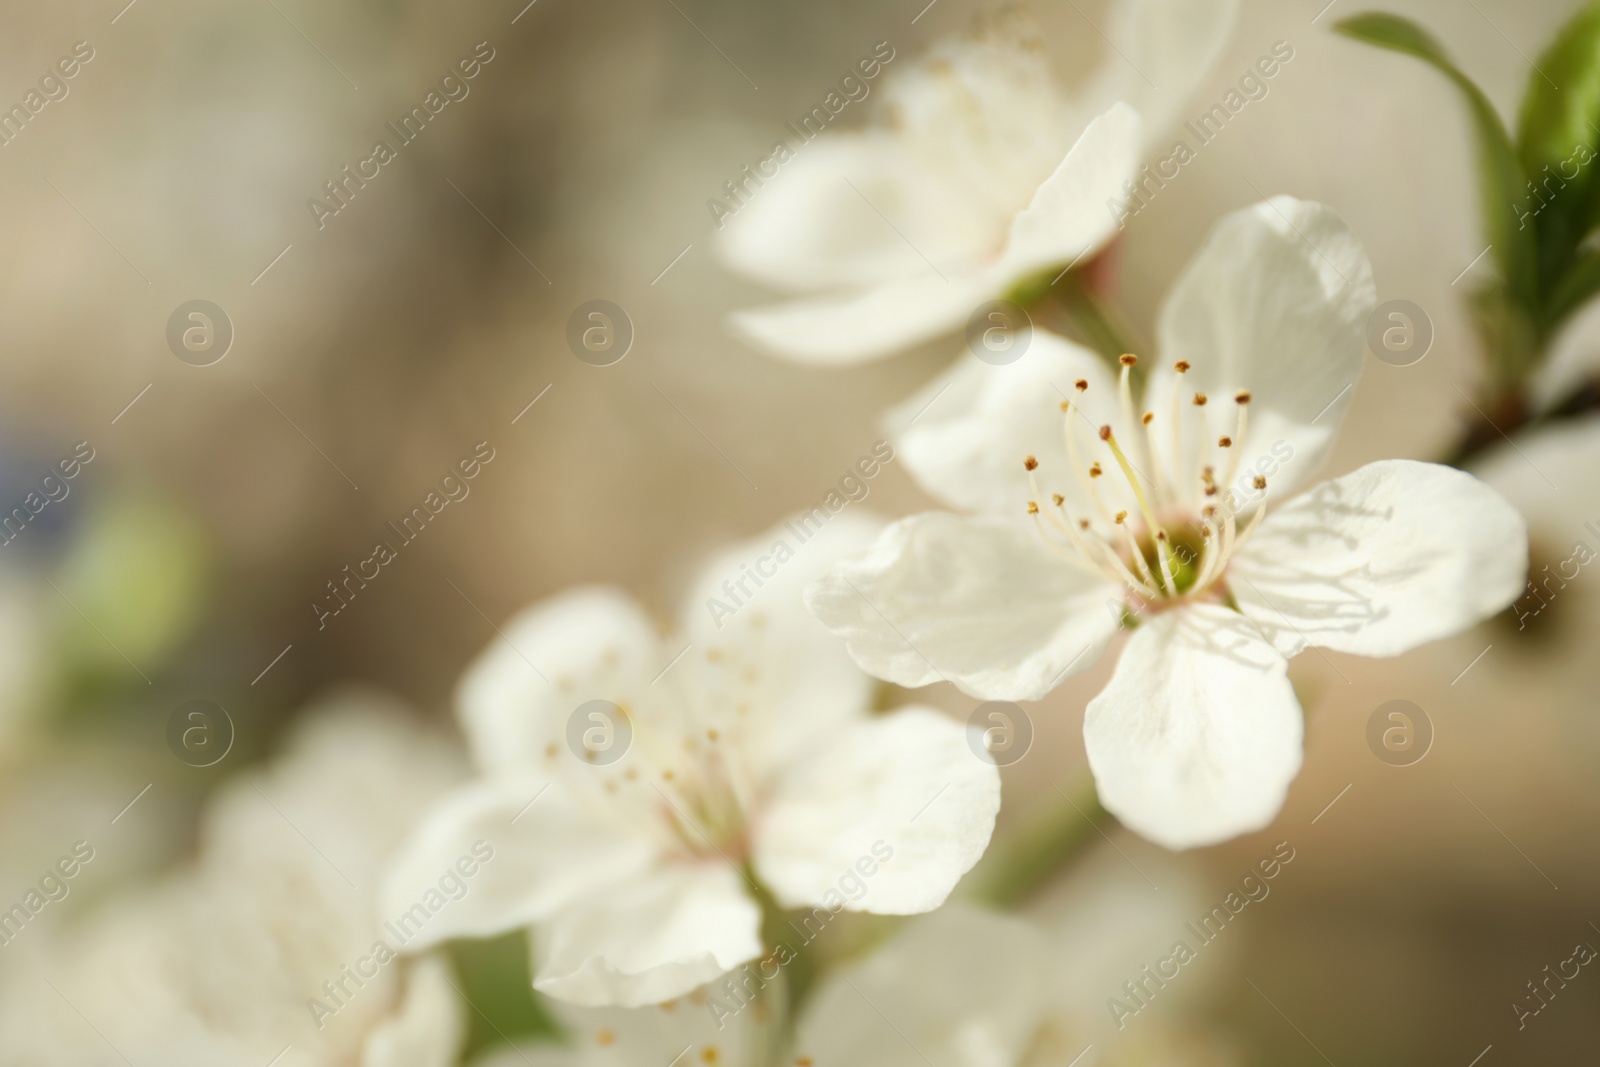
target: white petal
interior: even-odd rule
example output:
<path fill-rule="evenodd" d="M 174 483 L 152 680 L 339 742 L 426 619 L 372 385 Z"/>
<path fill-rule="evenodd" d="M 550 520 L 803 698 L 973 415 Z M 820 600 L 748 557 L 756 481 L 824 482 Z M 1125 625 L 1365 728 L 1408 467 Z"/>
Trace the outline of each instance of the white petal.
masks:
<path fill-rule="evenodd" d="M 535 988 L 557 999 L 584 1006 L 615 1005 L 629 1007 L 658 1003 L 684 994 L 761 953 L 760 913 L 739 873 L 731 865 L 717 860 L 698 864 L 664 864 L 570 908 L 540 927 L 535 939 L 536 967 Z"/>
<path fill-rule="evenodd" d="M 1165 847 L 1179 849 L 1215 843 L 1268 825 L 1280 810 L 1290 782 L 1300 767 L 1303 725 L 1299 706 L 1286 674 L 1287 662 L 1240 614 L 1215 605 L 1192 605 L 1156 615 L 1133 632 L 1107 688 L 1087 706 L 1084 729 L 1087 753 L 1102 804 L 1130 828 Z"/>
<path fill-rule="evenodd" d="M 396 1012 L 376 1027 L 368 1037 L 362 1053 L 362 1067 L 450 1067 L 455 1063 L 466 1034 L 463 1006 L 448 976 L 448 964 L 438 956 L 427 956 L 417 960 L 408 973 L 403 999 Z"/>
<path fill-rule="evenodd" d="M 313 852 L 309 857 L 340 886 L 345 877 L 359 885 L 372 885 L 390 856 L 428 810 L 461 782 L 466 761 L 448 736 L 421 726 L 408 707 L 381 692 L 361 687 L 341 687 L 312 702 L 287 737 L 278 758 L 221 784 L 202 814 L 200 830 L 201 862 L 206 868 L 231 881 L 265 868 L 282 869 L 288 856 L 305 855 L 307 839 L 339 869 L 337 874 Z"/>
<path fill-rule="evenodd" d="M 477 782 L 450 796 L 426 817 L 389 867 L 382 889 L 382 918 L 396 925 L 413 951 L 455 937 L 492 935 L 528 925 L 607 887 L 632 879 L 654 862 L 658 852 L 639 828 L 603 820 L 558 782 L 551 784 L 531 778 Z M 442 895 L 446 898 L 441 907 L 430 908 Z M 465 894 L 454 886 L 465 883 Z M 462 871 L 476 869 L 469 878 Z"/>
<path fill-rule="evenodd" d="M 1516 445 L 1502 444 L 1473 466 L 1471 472 L 1517 507 L 1529 523 L 1532 539 L 1565 558 L 1575 539 L 1590 533 L 1585 525 L 1600 525 L 1595 502 L 1600 499 L 1600 417 L 1587 417 L 1517 434 Z"/>
<path fill-rule="evenodd" d="M 893 127 L 874 126 L 861 133 L 828 132 L 806 141 L 798 123 L 786 135 L 795 157 L 747 199 L 725 223 L 718 238 L 722 254 L 738 269 L 782 288 L 858 287 L 914 279 L 928 272 L 924 256 L 938 264 L 977 264 L 994 256 L 1013 217 L 1050 173 L 1089 117 L 1056 89 L 1036 30 L 1026 18 L 1009 13 L 989 20 L 971 37 L 942 40 L 917 62 L 903 56 L 886 65 L 880 83 L 863 82 L 877 96 L 866 106 L 893 117 Z"/>
<path fill-rule="evenodd" d="M 927 708 L 910 708 L 860 722 L 839 734 L 834 743 L 793 768 L 776 785 L 774 795 L 753 837 L 756 871 L 785 907 L 820 906 L 886 914 L 912 914 L 936 909 L 987 847 L 1000 801 L 999 769 L 976 754 L 982 747 L 973 730 Z"/>
<path fill-rule="evenodd" d="M 703 1067 L 707 1064 L 741 1067 L 749 1062 L 742 1055 L 757 1038 L 757 1010 L 748 1004 L 763 971 L 769 979 L 773 974 L 771 958 L 766 956 L 686 997 L 643 1008 L 581 1007 L 555 1000 L 549 1006 L 568 1042 L 564 1047 L 538 1042 L 473 1063 L 477 1067 Z M 724 990 L 724 984 L 746 983 L 742 995 L 746 1007 L 739 1008 L 739 999 Z M 758 977 L 746 979 L 747 972 Z"/>
<path fill-rule="evenodd" d="M 1558 331 L 1549 346 L 1549 353 L 1529 378 L 1529 389 L 1536 409 L 1546 411 L 1557 405 L 1584 384 L 1600 379 L 1600 300 L 1592 300 L 1572 314 Z"/>
<path fill-rule="evenodd" d="M 512 620 L 468 669 L 457 690 L 458 711 L 477 763 L 485 770 L 523 771 L 538 765 L 548 744 L 563 737 L 567 719 L 579 705 L 591 699 L 604 699 L 627 706 L 649 691 L 649 682 L 665 664 L 655 626 L 633 600 L 617 589 L 590 586 L 565 592 L 534 605 Z"/>
<path fill-rule="evenodd" d="M 1469 474 L 1441 465 L 1402 460 L 1376 462 L 1319 486 L 1272 513 L 1229 565 L 1228 582 L 1238 604 L 1286 655 L 1310 645 L 1370 656 L 1395 655 L 1466 628 L 1506 607 L 1523 591 L 1528 560 L 1527 531 L 1524 521 L 1504 498 Z"/>
<path fill-rule="evenodd" d="M 718 251 L 737 270 L 779 288 L 814 290 L 840 286 L 863 287 L 929 274 L 923 253 L 937 263 L 960 261 L 967 253 L 973 237 L 959 221 L 950 219 L 948 192 L 933 172 L 913 166 L 898 139 L 880 130 L 830 135 L 800 146 L 794 159 L 729 218 L 718 233 Z M 914 228 L 902 236 L 895 226 Z"/>
<path fill-rule="evenodd" d="M 913 923 L 865 961 L 831 977 L 820 987 L 800 1023 L 795 1051 L 818 1064 L 870 1064 L 874 1067 L 1004 1067 L 1021 1062 L 1041 1018 L 1042 994 L 1048 990 L 1044 934 L 1025 921 L 953 905 Z"/>
<path fill-rule="evenodd" d="M 807 605 L 830 630 L 846 639 L 851 656 L 868 672 L 909 688 L 946 680 L 978 699 L 1038 700 L 1068 674 L 1092 664 L 1119 622 L 1107 603 L 1123 599 L 1117 585 L 1075 569 L 1050 552 L 1038 535 L 1021 524 L 929 512 L 890 525 L 863 557 L 837 567 L 807 591 Z"/>
<path fill-rule="evenodd" d="M 850 508 L 836 515 L 820 505 L 757 538 L 719 553 L 703 570 L 687 599 L 681 631 L 690 650 L 659 684 L 684 683 L 693 693 L 698 725 L 745 735 L 744 750 L 758 779 L 818 744 L 866 712 L 874 683 L 851 659 L 843 645 L 805 609 L 802 593 L 808 583 L 846 557 L 865 550 L 882 528 L 882 522 Z M 864 487 L 870 484 L 858 477 L 853 484 Z"/>
<path fill-rule="evenodd" d="M 470 1067 L 630 1067 L 635 1061 L 630 1057 L 611 1053 L 611 1046 L 599 1047 L 593 1034 L 587 1034 L 570 1045 L 555 1044 L 537 1038 L 521 1040 L 514 1044 L 497 1046 L 472 1059 Z M 633 1011 L 621 1011 L 621 1015 L 635 1015 Z"/>
<path fill-rule="evenodd" d="M 1238 0 L 1124 0 L 1110 6 L 1112 21 L 1108 34 L 1119 54 L 1107 56 L 1088 94 L 1096 100 L 1127 100 L 1145 120 L 1145 152 L 1152 155 L 1165 155 L 1173 143 L 1171 129 L 1191 103 L 1194 92 L 1213 67 L 1234 26 Z"/>
<path fill-rule="evenodd" d="M 1168 421 L 1170 391 L 1205 392 L 1212 402 L 1203 409 L 1184 406 L 1194 445 L 1216 452 L 1219 473 L 1228 461 L 1213 446 L 1219 435 L 1235 433 L 1237 416 L 1234 394 L 1244 388 L 1253 394 L 1247 438 L 1232 445 L 1248 466 L 1283 440 L 1293 452 L 1268 481 L 1268 493 L 1280 498 L 1320 461 L 1350 399 L 1365 354 L 1364 328 L 1376 301 L 1371 266 L 1359 241 L 1331 209 L 1319 204 L 1279 196 L 1224 218 L 1172 289 L 1161 312 L 1158 327 L 1161 362 L 1151 375 L 1147 407 Z M 1192 367 L 1175 386 L 1174 362 L 1187 360 Z M 1198 470 L 1180 471 L 1186 485 Z M 1203 429 L 1197 411 L 1207 416 Z M 1170 435 L 1157 433 L 1159 444 Z"/>
<path fill-rule="evenodd" d="M 913 168 L 936 179 L 950 190 L 949 225 L 959 225 L 983 244 L 973 250 L 986 254 L 998 247 L 1014 215 L 1024 208 L 1095 113 L 1056 86 L 1041 33 L 1024 10 L 1012 7 L 976 20 L 967 35 L 942 39 L 921 60 L 884 81 L 882 108 L 903 132 L 900 140 Z"/>
<path fill-rule="evenodd" d="M 1123 184 L 1133 179 L 1138 169 L 1142 134 L 1140 118 L 1128 105 L 1119 103 L 1092 121 L 1052 174 L 1035 192 L 1031 204 L 1012 221 L 1007 246 L 995 273 L 1004 286 L 1043 268 L 1069 265 L 1106 244 L 1119 229 L 1119 216 L 1106 206 L 1123 198 Z"/>
<path fill-rule="evenodd" d="M 1054 195 L 1040 192 L 1090 115 L 1054 88 L 1038 35 L 1026 18 L 1008 14 L 986 21 L 969 39 L 942 42 L 920 63 L 892 68 L 881 83 L 880 108 L 895 117 L 895 126 L 794 145 L 798 156 L 775 181 L 757 191 L 724 228 L 723 250 L 739 267 L 787 288 L 844 287 L 830 297 L 737 312 L 729 318 L 732 333 L 775 354 L 804 362 L 847 363 L 879 358 L 952 330 L 1015 277 L 995 268 L 1013 222 L 1036 195 L 1040 198 L 1012 267 L 1025 270 L 1038 257 L 1072 256 L 1098 239 L 1046 230 L 1074 216 Z"/>
<path fill-rule="evenodd" d="M 988 279 L 946 270 L 943 278 L 929 264 L 921 274 L 854 293 L 796 301 L 736 311 L 729 316 L 729 328 L 733 335 L 770 353 L 802 363 L 847 364 L 879 359 L 949 332 L 961 325 L 980 304 L 994 295 Z"/>
<path fill-rule="evenodd" d="M 1030 453 L 1041 462 L 1036 475 L 1043 493 L 1062 492 L 1076 515 L 1089 515 L 1093 506 L 1078 474 L 1072 473 L 1065 441 L 1065 425 L 1076 433 L 1083 467 L 1101 457 L 1096 430 L 1107 423 L 1120 426 L 1115 381 L 1098 355 L 1045 330 L 1035 330 L 1027 351 L 1014 363 L 993 366 L 967 354 L 927 387 L 891 411 L 886 421 L 901 461 L 927 492 L 956 508 L 1006 515 L 1021 514 L 1032 495 L 1023 462 Z M 1120 479 L 1101 479 L 1108 507 L 1133 507 Z M 1059 405 L 1069 399 L 1075 407 L 1069 424 Z M 1074 383 L 1080 379 L 1090 383 L 1086 392 L 1078 393 Z"/>
<path fill-rule="evenodd" d="M 1124 834 L 1114 849 L 1100 849 L 1075 860 L 1066 874 L 1054 880 L 1028 901 L 1025 914 L 1049 933 L 1050 976 L 1045 992 L 1059 1028 L 1092 1034 L 1112 1021 L 1106 1006 L 1106 995 L 1145 966 L 1170 953 L 1185 923 L 1205 914 L 1210 904 L 1208 881 L 1195 864 Z M 1164 1013 L 1176 1004 L 1198 1004 L 1205 988 L 1179 983 L 1179 988 L 1163 990 Z M 1067 1052 L 1068 1059 L 1083 1047 L 1081 1042 Z"/>

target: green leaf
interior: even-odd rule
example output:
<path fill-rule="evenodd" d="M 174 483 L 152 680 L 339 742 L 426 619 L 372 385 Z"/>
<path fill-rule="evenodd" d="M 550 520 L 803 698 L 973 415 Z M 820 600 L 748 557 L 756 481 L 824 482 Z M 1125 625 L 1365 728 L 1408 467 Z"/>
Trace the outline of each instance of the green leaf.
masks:
<path fill-rule="evenodd" d="M 1532 186 L 1518 198 L 1538 229 L 1539 275 L 1546 298 L 1540 323 L 1548 332 L 1571 307 L 1570 293 L 1557 303 L 1551 290 L 1568 289 L 1589 280 L 1593 270 L 1582 271 L 1583 277 L 1573 278 L 1578 246 L 1595 224 L 1600 206 L 1600 166 L 1593 162 L 1600 153 L 1600 3 L 1583 8 L 1561 31 L 1532 71 L 1521 114 L 1519 153 L 1523 169 Z M 1594 292 L 1590 283 L 1582 296 Z"/>
<path fill-rule="evenodd" d="M 1460 89 L 1468 103 L 1476 133 L 1481 187 L 1480 197 L 1485 237 L 1490 241 L 1505 284 L 1524 314 L 1532 316 L 1538 307 L 1535 232 L 1520 223 L 1516 205 L 1525 192 L 1526 179 L 1506 128 L 1488 98 L 1453 62 L 1436 39 L 1424 29 L 1407 19 L 1383 13 L 1366 13 L 1345 19 L 1334 25 L 1336 31 L 1357 40 L 1421 59 L 1442 73 Z"/>
<path fill-rule="evenodd" d="M 1579 253 L 1572 258 L 1560 281 L 1546 296 L 1544 308 L 1544 322 L 1547 332 L 1553 329 L 1565 317 L 1600 292 L 1600 253 L 1590 251 Z"/>
<path fill-rule="evenodd" d="M 1469 291 L 1469 306 L 1496 389 L 1516 395 L 1537 361 L 1540 350 L 1538 339 L 1532 320 L 1510 301 L 1508 291 L 1499 284 L 1486 284 Z"/>
<path fill-rule="evenodd" d="M 532 989 L 530 946 L 523 930 L 492 938 L 448 941 L 446 948 L 456 970 L 469 1022 L 469 1038 L 461 1059 L 464 1063 L 478 1053 L 524 1039 L 560 1040 L 562 1034 L 543 997 Z"/>

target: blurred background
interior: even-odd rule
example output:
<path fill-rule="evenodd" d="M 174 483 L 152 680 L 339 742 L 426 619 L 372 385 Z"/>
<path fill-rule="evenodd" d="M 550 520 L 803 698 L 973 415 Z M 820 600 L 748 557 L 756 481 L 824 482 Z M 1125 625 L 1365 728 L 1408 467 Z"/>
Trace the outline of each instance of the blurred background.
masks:
<path fill-rule="evenodd" d="M 17 899 L 69 842 L 92 831 L 101 855 L 51 921 L 64 923 L 191 856 L 200 806 L 222 781 L 272 752 L 312 698 L 339 682 L 373 683 L 448 730 L 455 679 L 514 610 L 576 582 L 616 582 L 668 619 L 699 559 L 816 501 L 880 436 L 879 415 L 949 363 L 959 338 L 857 368 L 814 370 L 770 360 L 727 336 L 722 317 L 769 294 L 718 265 L 706 202 L 881 40 L 911 58 L 988 8 L 968 0 L 746 4 L 725 0 L 240 2 L 7 4 L 0 41 L 0 106 L 17 103 L 81 41 L 93 56 L 1 151 L 0 510 L 21 506 L 65 457 L 93 457 L 0 551 L 0 901 Z M 1243 1064 L 1472 1064 L 1585 1062 L 1600 1039 L 1600 978 L 1587 970 L 1521 1031 L 1513 1004 L 1579 941 L 1600 944 L 1600 716 L 1594 643 L 1600 584 L 1586 576 L 1538 627 L 1498 622 L 1389 662 L 1306 655 L 1293 665 L 1308 717 L 1305 767 L 1277 824 L 1262 834 L 1174 859 L 1212 900 L 1285 839 L 1298 857 L 1234 929 L 1227 967 L 1207 970 L 1195 1012 Z M 1227 46 L 1188 110 L 1199 115 L 1279 40 L 1294 60 L 1127 230 L 1114 302 L 1143 341 L 1166 288 L 1220 215 L 1278 192 L 1331 204 L 1367 244 L 1382 299 L 1415 301 L 1436 330 L 1428 357 L 1403 369 L 1370 358 L 1329 470 L 1337 474 L 1379 457 L 1439 458 L 1454 438 L 1479 367 L 1458 284 L 1480 251 L 1469 128 L 1451 88 L 1424 67 L 1334 36 L 1327 25 L 1366 8 L 1346 0 L 1246 0 Z M 1540 48 L 1577 7 L 1566 0 L 1397 0 L 1382 6 L 1430 26 L 1506 115 L 1514 114 Z M 1051 784 L 1082 779 L 1082 706 L 1107 680 L 1110 658 L 1033 707 L 1034 748 L 1006 773 L 1002 833 L 1053 802 Z M 465 57 L 481 69 L 414 140 L 320 220 L 307 203 L 361 159 Z M 1024 4 L 1044 31 L 1064 85 L 1113 62 L 1103 0 Z M 493 459 L 374 580 L 338 601 L 329 590 L 474 451 Z M 573 310 L 595 298 L 620 305 L 635 331 L 627 357 L 606 368 L 580 362 L 565 341 Z M 1389 700 L 1412 701 L 1431 722 L 1432 744 L 1420 762 L 1395 767 L 1368 747 L 1368 718 Z M 188 766 L 167 745 L 174 709 L 198 699 L 226 710 L 231 742 L 212 766 Z M 204 366 L 175 355 L 168 322 L 197 299 L 221 308 L 226 354 Z M 893 463 L 871 485 L 867 507 L 894 517 L 930 504 Z M 929 697 L 963 719 L 974 703 L 941 685 Z"/>

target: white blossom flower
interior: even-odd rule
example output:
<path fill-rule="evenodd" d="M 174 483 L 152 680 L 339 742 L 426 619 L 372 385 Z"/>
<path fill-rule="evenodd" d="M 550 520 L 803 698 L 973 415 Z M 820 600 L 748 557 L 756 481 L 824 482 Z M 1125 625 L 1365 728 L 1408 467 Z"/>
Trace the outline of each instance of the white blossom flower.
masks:
<path fill-rule="evenodd" d="M 1138 841 L 1125 841 L 1114 849 L 1102 847 L 1074 862 L 1072 869 L 1029 899 L 1021 914 L 1043 932 L 1049 973 L 1045 1014 L 1024 1067 L 1066 1064 L 1091 1043 L 1097 1064 L 1184 1067 L 1235 1062 L 1196 1019 L 1205 1015 L 1205 999 L 1219 981 L 1237 980 L 1229 973 L 1237 943 L 1210 948 L 1187 926 L 1206 914 L 1213 900 L 1195 866 Z M 1256 894 L 1271 892 L 1254 878 Z"/>
<path fill-rule="evenodd" d="M 80 925 L 23 933 L 6 949 L 11 968 L 0 1001 L 0 1061 L 46 1067 L 124 1067 L 128 1062 L 186 1067 L 270 1062 L 292 1043 L 296 1053 L 286 1061 L 313 1067 L 450 1067 L 465 1040 L 465 1017 L 443 960 L 428 956 L 404 963 L 395 951 L 373 954 L 378 941 L 390 941 L 371 897 L 381 863 L 429 801 L 462 776 L 461 761 L 443 741 L 399 722 L 405 711 L 382 697 L 351 693 L 313 710 L 284 755 L 263 771 L 225 785 L 204 816 L 198 859 L 153 887 L 114 898 Z M 112 847 L 103 823 L 98 822 L 88 846 Z"/>
<path fill-rule="evenodd" d="M 772 1062 L 814 1064 L 818 1067 L 925 1067 L 929 1064 L 1010 1066 L 1019 1062 L 1045 1007 L 1048 974 L 1040 931 L 1026 922 L 952 904 L 917 920 L 864 962 L 825 980 L 799 1021 L 793 1036 L 793 1056 L 773 1058 L 774 1018 L 760 999 L 745 1000 L 746 1009 L 727 1019 L 712 1009 L 727 994 L 710 985 L 675 1001 L 643 1009 L 556 1007 L 556 1013 L 567 1036 L 566 1047 L 535 1043 L 495 1054 L 482 1067 L 618 1067 L 673 1062 L 726 1067 L 755 1067 Z M 737 995 L 756 999 L 764 993 L 750 980 Z"/>
<path fill-rule="evenodd" d="M 454 906 L 418 942 L 534 927 L 536 989 L 584 1006 L 653 1004 L 683 994 L 761 953 L 761 893 L 785 907 L 816 906 L 901 914 L 935 909 L 986 847 L 999 802 L 998 771 L 975 756 L 965 727 L 927 708 L 909 707 L 876 717 L 867 712 L 872 683 L 801 605 L 803 582 L 869 539 L 873 526 L 841 514 L 807 537 L 800 520 L 717 558 L 698 580 L 675 638 L 664 639 L 640 607 L 614 588 L 583 588 L 554 597 L 521 614 L 469 670 L 459 689 L 459 711 L 483 777 L 443 802 L 422 825 L 389 879 L 389 898 L 402 901 L 466 840 L 484 836 L 499 852 L 482 892 Z M 747 595 L 731 619 L 707 606 L 734 584 Z M 630 734 L 631 745 L 613 762 L 596 751 Z M 592 701 L 610 702 L 614 723 L 580 709 Z M 584 728 L 618 733 L 578 743 Z M 874 870 L 860 895 L 852 891 L 867 866 Z"/>
<path fill-rule="evenodd" d="M 944 42 L 910 69 L 887 71 L 878 90 L 882 122 L 861 131 L 824 135 L 809 143 L 720 230 L 720 251 L 733 267 L 774 287 L 818 293 L 796 301 L 735 312 L 730 321 L 735 334 L 778 355 L 806 362 L 849 363 L 878 358 L 947 332 L 963 323 L 976 307 L 1043 269 L 1061 270 L 1111 242 L 1120 220 L 1107 203 L 1120 202 L 1147 149 L 1143 131 L 1162 132 L 1216 56 L 1232 24 L 1236 0 L 1132 0 L 1115 6 L 1112 36 L 1117 52 L 1073 94 L 1055 85 L 1036 30 L 1017 14 L 984 23 L 971 38 Z"/>
<path fill-rule="evenodd" d="M 1146 1067 L 1154 1050 L 1172 1067 L 1219 1067 L 1232 1061 L 1216 1057 L 1190 1029 L 1174 1023 L 1206 980 L 1164 995 L 1157 1010 L 1118 1032 L 1105 1003 L 1140 966 L 1169 949 L 1188 915 L 1201 907 L 1186 878 L 1152 866 L 1168 893 L 1153 892 L 1133 871 L 1097 874 L 1067 899 L 1070 922 L 1001 915 L 953 902 L 912 922 L 868 955 L 822 977 L 787 1035 L 774 991 L 783 989 L 784 974 L 777 962 L 705 986 L 676 1001 L 641 1009 L 554 1007 L 565 1040 L 530 1044 L 493 1053 L 481 1067 L 619 1067 L 670 1063 L 747 1067 L 770 1063 L 848 1067 L 1062 1067 L 1093 1044 L 1096 1063 L 1109 1067 Z"/>
<path fill-rule="evenodd" d="M 867 671 L 909 687 L 945 680 L 982 699 L 1038 700 L 1070 672 L 1088 667 L 1122 625 L 1134 628 L 1108 687 L 1088 705 L 1085 724 L 1087 753 L 1103 803 L 1133 829 L 1172 848 L 1205 844 L 1266 825 L 1275 816 L 1301 760 L 1302 721 L 1285 660 L 1308 647 L 1375 656 L 1395 655 L 1468 626 L 1506 606 L 1523 586 L 1527 531 L 1513 508 L 1480 481 L 1452 468 L 1403 460 L 1376 462 L 1277 505 L 1326 451 L 1362 364 L 1364 323 L 1375 301 L 1370 266 L 1358 241 L 1328 208 L 1280 196 L 1225 218 L 1170 293 L 1157 324 L 1163 365 L 1150 370 L 1142 406 L 1134 407 L 1127 356 L 1117 383 L 1094 354 L 1038 333 L 1022 361 L 1000 368 L 967 359 L 895 415 L 901 459 L 929 492 L 976 515 L 923 514 L 890 525 L 867 554 L 814 584 L 807 601 Z"/>

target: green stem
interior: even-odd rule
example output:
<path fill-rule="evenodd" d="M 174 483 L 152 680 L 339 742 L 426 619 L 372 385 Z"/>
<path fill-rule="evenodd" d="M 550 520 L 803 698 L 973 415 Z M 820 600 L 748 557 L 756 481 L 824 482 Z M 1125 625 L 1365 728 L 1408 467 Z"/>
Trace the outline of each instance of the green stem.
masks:
<path fill-rule="evenodd" d="M 1114 363 L 1122 354 L 1136 351 L 1136 346 L 1110 307 L 1083 287 L 1075 278 L 1066 278 L 1051 290 L 1064 315 L 1065 321 L 1082 342 Z"/>
<path fill-rule="evenodd" d="M 1091 779 L 1087 778 L 1070 792 L 1055 788 L 1062 801 L 1001 841 L 995 842 L 962 884 L 962 896 L 972 902 L 1003 908 L 1015 907 L 1037 893 L 1044 885 L 1087 851 L 1087 846 L 1098 838 L 1098 822 L 1107 815 L 1099 802 Z"/>
<path fill-rule="evenodd" d="M 1139 351 L 1133 335 L 1113 308 L 1099 297 L 1085 279 L 1086 268 L 1064 271 L 1042 270 L 1018 282 L 1007 291 L 1006 298 L 1025 309 L 1037 325 L 1071 336 L 1115 364 L 1121 354 Z"/>
<path fill-rule="evenodd" d="M 790 1048 L 794 1039 L 795 1003 L 786 971 L 780 968 L 775 978 L 762 987 L 758 994 L 758 1005 L 766 1014 L 758 1017 L 759 1025 L 751 1028 L 750 1039 L 754 1047 L 749 1062 L 755 1067 L 775 1067 L 788 1061 Z"/>
<path fill-rule="evenodd" d="M 1519 388 L 1489 395 L 1477 402 L 1477 411 L 1470 412 L 1463 432 L 1441 462 L 1463 469 L 1484 453 L 1512 438 L 1547 427 L 1595 417 L 1600 411 L 1600 378 L 1582 384 L 1559 403 L 1537 415 Z"/>
<path fill-rule="evenodd" d="M 793 1037 L 793 1029 L 800 1003 L 815 977 L 815 962 L 802 954 L 798 954 L 780 967 L 777 976 L 762 987 L 759 998 L 766 1011 L 764 1024 L 753 1028 L 752 1040 L 758 1045 L 752 1062 L 758 1065 L 781 1063 Z M 747 864 L 745 868 L 746 879 L 758 901 L 762 912 L 761 933 L 768 952 L 776 952 L 775 946 L 789 942 L 787 914 L 763 883 L 756 877 L 753 867 Z"/>

